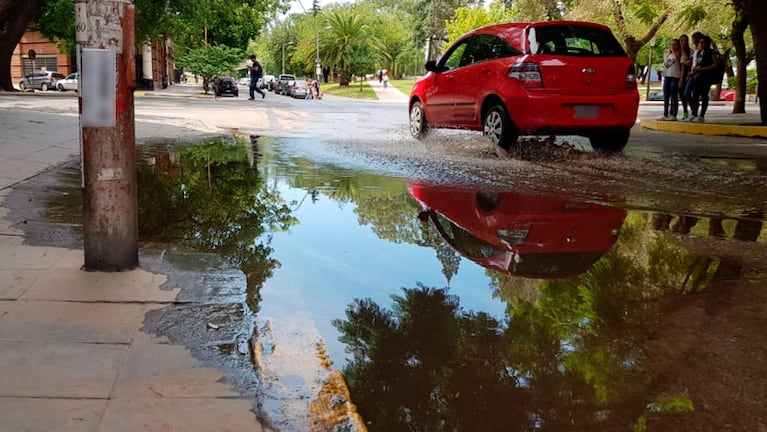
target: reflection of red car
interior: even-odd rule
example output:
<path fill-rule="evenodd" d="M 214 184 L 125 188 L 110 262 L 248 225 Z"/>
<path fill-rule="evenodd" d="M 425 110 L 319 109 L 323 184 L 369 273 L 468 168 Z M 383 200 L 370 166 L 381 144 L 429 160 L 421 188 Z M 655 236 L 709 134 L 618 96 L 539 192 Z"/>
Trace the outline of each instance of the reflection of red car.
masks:
<path fill-rule="evenodd" d="M 409 191 L 426 209 L 418 216 L 424 220 L 431 220 L 445 240 L 460 254 L 487 268 L 509 274 L 534 278 L 550 278 L 576 276 L 588 270 L 616 241 L 626 215 L 623 209 L 570 201 L 562 199 L 527 195 L 511 192 L 490 192 L 467 188 L 410 182 Z"/>
<path fill-rule="evenodd" d="M 729 90 L 722 90 L 720 93 L 720 100 L 727 101 L 734 101 L 736 91 L 732 89 L 727 89 Z"/>

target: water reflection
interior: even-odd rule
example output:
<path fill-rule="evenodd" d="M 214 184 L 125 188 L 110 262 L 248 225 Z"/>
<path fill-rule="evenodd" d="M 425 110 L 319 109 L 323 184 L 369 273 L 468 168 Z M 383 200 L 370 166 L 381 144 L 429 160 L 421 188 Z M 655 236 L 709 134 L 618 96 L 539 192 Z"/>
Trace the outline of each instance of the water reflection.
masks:
<path fill-rule="evenodd" d="M 409 185 L 410 192 L 425 208 L 419 215 L 420 220 L 429 220 L 446 242 L 463 256 L 487 268 L 509 274 L 534 278 L 553 278 L 570 277 L 583 273 L 614 245 L 626 214 L 626 210 L 554 198 L 520 194 L 508 191 L 479 190 L 475 188 L 439 185 L 413 181 Z"/>
<path fill-rule="evenodd" d="M 310 155 L 315 143 L 262 142 L 209 142 L 191 146 L 140 146 L 139 184 L 142 254 L 150 242 L 181 245 L 221 257 L 245 275 L 242 297 L 210 295 L 202 303 L 173 305 L 148 322 L 146 329 L 188 346 L 194 354 L 225 369 L 233 383 L 258 397 L 261 409 L 287 431 L 304 429 L 287 416 L 303 413 L 285 401 L 323 401 L 313 384 L 323 377 L 315 351 L 320 341 L 348 384 L 351 399 L 371 431 L 620 430 L 704 430 L 727 424 L 734 430 L 758 430 L 767 381 L 767 340 L 761 336 L 767 323 L 767 295 L 762 288 L 767 260 L 763 211 L 751 209 L 735 216 L 666 213 L 662 210 L 630 211 L 548 197 L 525 196 L 464 186 L 442 186 L 390 176 Z M 75 215 L 80 208 L 74 193 L 54 198 L 52 215 Z M 263 350 L 259 371 L 247 349 L 267 340 L 272 348 Z M 198 274 L 222 271 L 201 259 L 189 261 Z M 183 288 L 213 291 L 205 279 L 189 277 Z M 202 323 L 216 319 L 222 329 L 212 333 Z M 280 353 L 291 353 L 291 361 L 281 363 Z M 423 209 L 427 224 L 413 217 Z M 254 333 L 249 326 L 271 330 Z M 79 177 L 70 178 L 76 192 Z"/>
<path fill-rule="evenodd" d="M 204 252 L 215 252 L 241 270 L 246 276 L 247 303 L 253 312 L 257 312 L 261 286 L 280 264 L 272 256 L 271 233 L 288 229 L 297 222 L 277 191 L 267 188 L 257 168 L 257 156 L 250 141 L 228 142 L 215 140 L 178 148 L 162 146 L 141 147 L 141 160 L 138 165 L 139 215 L 139 229 L 142 242 L 162 242 L 191 247 Z"/>

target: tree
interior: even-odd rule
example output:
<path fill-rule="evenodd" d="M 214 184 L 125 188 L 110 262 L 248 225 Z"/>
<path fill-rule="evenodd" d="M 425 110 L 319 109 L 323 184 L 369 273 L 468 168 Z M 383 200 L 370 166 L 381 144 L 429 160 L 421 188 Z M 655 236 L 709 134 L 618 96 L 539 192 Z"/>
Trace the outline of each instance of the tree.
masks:
<path fill-rule="evenodd" d="M 207 48 L 196 48 L 183 55 L 177 59 L 178 64 L 193 74 L 201 75 L 203 78 L 203 88 L 206 94 L 209 92 L 209 81 L 215 75 L 219 74 L 230 73 L 241 63 L 244 56 L 242 51 L 236 48 L 230 48 L 219 45 L 213 45 Z"/>
<path fill-rule="evenodd" d="M 760 83 L 767 83 L 767 22 L 763 19 L 756 18 L 767 16 L 767 3 L 761 0 L 734 0 L 732 3 L 738 13 L 746 17 L 756 17 L 749 21 L 754 44 L 754 50 L 757 68 L 757 76 Z M 767 100 L 764 99 L 767 94 L 764 85 L 758 85 L 758 96 L 759 100 L 761 119 L 761 124 L 767 125 Z"/>
<path fill-rule="evenodd" d="M 29 25 L 32 22 L 38 17 L 42 6 L 46 0 L 26 0 L 21 2 L 13 0 L 0 0 L 0 87 L 5 91 L 14 91 L 11 76 L 11 59 L 15 49 Z"/>
<path fill-rule="evenodd" d="M 352 65 L 359 57 L 355 55 L 360 53 L 360 47 L 364 42 L 362 38 L 368 28 L 368 24 L 363 16 L 359 15 L 348 9 L 330 11 L 326 18 L 329 29 L 321 33 L 320 42 L 321 50 L 325 55 L 328 62 L 338 68 L 340 73 L 339 84 L 343 86 L 348 86 L 352 72 Z"/>

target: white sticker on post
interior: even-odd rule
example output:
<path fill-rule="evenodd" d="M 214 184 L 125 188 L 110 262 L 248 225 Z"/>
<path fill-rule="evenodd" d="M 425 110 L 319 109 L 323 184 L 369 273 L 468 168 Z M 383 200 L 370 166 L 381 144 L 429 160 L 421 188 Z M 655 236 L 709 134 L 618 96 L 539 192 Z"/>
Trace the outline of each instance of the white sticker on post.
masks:
<path fill-rule="evenodd" d="M 82 49 L 80 81 L 82 100 L 82 111 L 81 122 L 83 127 L 116 127 L 116 51 L 103 49 Z"/>

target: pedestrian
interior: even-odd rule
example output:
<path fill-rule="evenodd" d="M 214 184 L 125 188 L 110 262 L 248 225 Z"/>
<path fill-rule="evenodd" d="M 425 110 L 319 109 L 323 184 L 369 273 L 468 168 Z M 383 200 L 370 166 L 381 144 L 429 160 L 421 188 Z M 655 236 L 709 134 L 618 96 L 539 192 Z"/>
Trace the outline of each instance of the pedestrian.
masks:
<path fill-rule="evenodd" d="M 694 62 L 695 66 L 691 69 L 691 79 L 693 83 L 689 99 L 691 116 L 690 121 L 704 123 L 709 101 L 709 93 L 712 82 L 713 76 L 719 64 L 719 59 L 715 54 L 711 47 L 711 39 L 707 36 L 703 36 L 698 42 L 698 50 L 696 50 L 696 58 Z"/>
<path fill-rule="evenodd" d="M 310 92 L 314 92 L 316 99 L 320 99 L 319 80 L 315 79 L 314 78 L 311 83 L 309 90 Z"/>
<path fill-rule="evenodd" d="M 664 58 L 663 81 L 664 109 L 663 120 L 672 121 L 676 121 L 678 112 L 678 104 L 679 82 L 681 73 L 680 58 L 680 43 L 678 39 L 673 39 L 670 43 L 669 48 Z"/>
<path fill-rule="evenodd" d="M 382 83 L 383 79 L 383 69 L 380 69 L 378 73 L 379 83 Z"/>
<path fill-rule="evenodd" d="M 259 88 L 258 83 L 259 78 L 263 75 L 263 70 L 261 64 L 257 61 L 257 57 L 254 53 L 250 57 L 250 63 L 246 64 L 250 73 L 249 100 L 255 100 L 255 91 L 262 95 L 262 99 L 265 98 L 265 93 Z"/>
<path fill-rule="evenodd" d="M 691 35 L 691 45 L 690 45 L 692 52 L 690 58 L 690 65 L 688 74 L 686 78 L 683 93 L 684 102 L 683 103 L 689 106 L 693 90 L 695 78 L 693 77 L 692 68 L 695 67 L 698 51 L 698 43 L 704 35 L 701 32 L 697 31 Z M 690 120 L 689 116 L 686 121 Z"/>
<path fill-rule="evenodd" d="M 307 78 L 305 82 L 306 90 L 305 100 L 309 100 L 313 99 L 313 95 L 312 80 L 311 80 Z"/>
<path fill-rule="evenodd" d="M 679 98 L 681 102 L 683 110 L 683 115 L 682 120 L 686 122 L 689 118 L 688 102 L 685 96 L 685 87 L 688 79 L 692 64 L 692 51 L 690 48 L 689 38 L 686 34 L 682 34 L 679 38 L 680 48 L 680 77 L 678 89 Z"/>
<path fill-rule="evenodd" d="M 389 79 L 388 72 L 387 70 L 386 73 L 384 73 L 382 78 L 383 82 L 383 87 L 386 89 L 388 86 Z"/>

